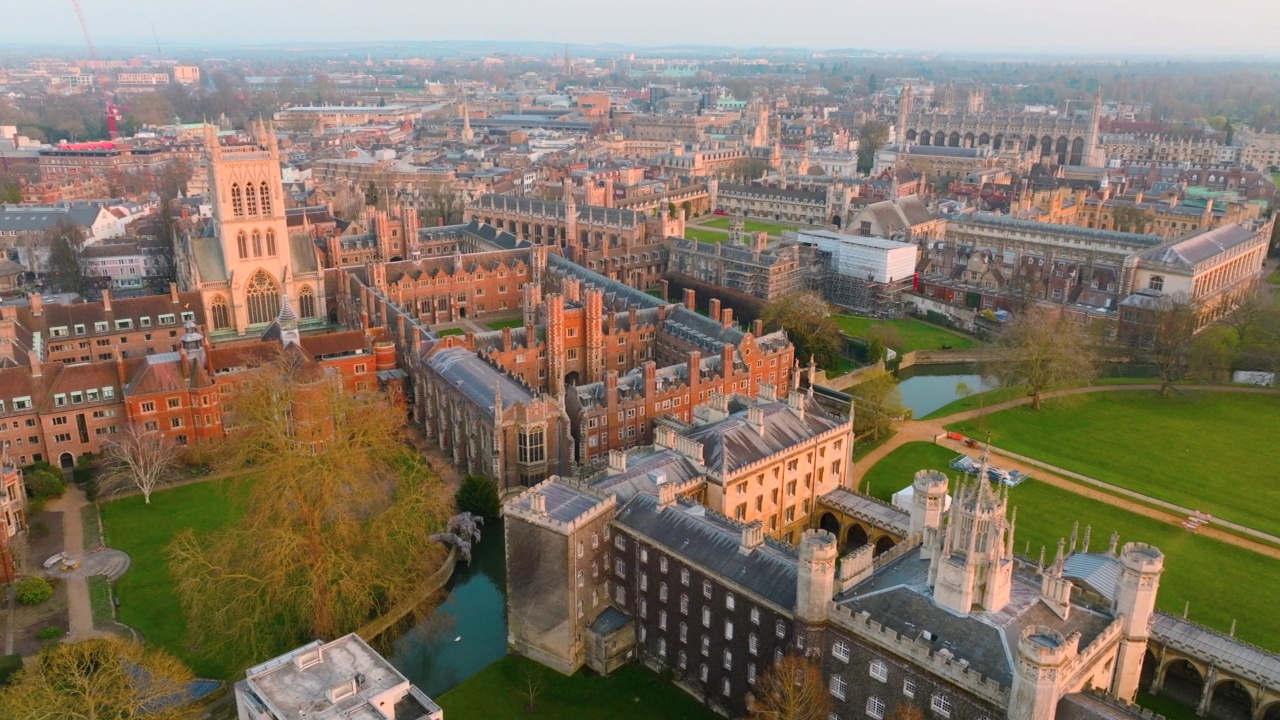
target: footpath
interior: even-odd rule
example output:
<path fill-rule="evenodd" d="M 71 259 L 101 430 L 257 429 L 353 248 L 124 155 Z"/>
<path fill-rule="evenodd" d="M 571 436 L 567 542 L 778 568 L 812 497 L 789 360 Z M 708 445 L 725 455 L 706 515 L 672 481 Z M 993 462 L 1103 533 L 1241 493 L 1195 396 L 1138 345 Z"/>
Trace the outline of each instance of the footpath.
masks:
<path fill-rule="evenodd" d="M 1003 458 L 999 466 L 1005 469 L 1021 471 L 1045 483 L 1143 516 L 1181 526 L 1191 517 L 1199 515 L 1196 511 L 993 446 L 990 452 Z M 895 435 L 854 463 L 852 478 L 853 486 L 860 488 L 867 471 L 886 456 L 906 443 L 923 442 L 953 446 L 958 453 L 968 450 L 962 442 L 948 439 L 945 426 L 1030 403 L 1029 397 L 992 404 L 980 410 L 964 411 L 940 418 L 902 423 Z M 1280 560 L 1280 537 L 1214 517 L 1198 529 L 1197 533 Z M 1159 384 L 1089 386 L 1050 392 L 1043 395 L 1043 399 L 1096 392 L 1139 391 L 1159 391 Z M 1203 391 L 1280 394 L 1280 390 L 1234 386 L 1178 386 L 1178 391 Z"/>

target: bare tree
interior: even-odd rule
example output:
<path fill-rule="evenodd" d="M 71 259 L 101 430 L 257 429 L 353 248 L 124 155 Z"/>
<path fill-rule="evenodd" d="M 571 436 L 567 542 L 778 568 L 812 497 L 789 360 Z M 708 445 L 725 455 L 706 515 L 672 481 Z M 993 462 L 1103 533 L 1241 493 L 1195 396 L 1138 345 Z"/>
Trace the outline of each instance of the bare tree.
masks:
<path fill-rule="evenodd" d="M 776 662 L 759 678 L 755 687 L 750 720 L 827 720 L 833 710 L 833 702 L 824 682 L 821 670 L 816 661 L 795 655 L 787 655 Z"/>
<path fill-rule="evenodd" d="M 172 473 L 177 464 L 180 448 L 174 441 L 158 431 L 139 430 L 136 426 L 130 426 L 117 440 L 106 445 L 104 449 L 107 470 L 100 482 L 101 490 L 106 493 L 115 492 L 136 488 L 142 493 L 146 504 L 150 504 L 150 498 L 154 489 L 171 479 Z"/>
<path fill-rule="evenodd" d="M 1034 409 L 1040 409 L 1043 392 L 1056 387 L 1085 383 L 1096 377 L 1098 369 L 1096 351 L 1087 333 L 1079 326 L 1063 318 L 1056 309 L 1035 307 L 1008 322 L 996 339 L 996 358 L 991 367 L 991 373 L 1006 387 L 1025 387 Z"/>
<path fill-rule="evenodd" d="M 1160 394 L 1166 395 L 1176 381 L 1184 379 L 1189 373 L 1192 361 L 1199 313 L 1197 308 L 1184 294 L 1162 296 L 1153 313 L 1154 325 L 1146 342 L 1141 345 L 1139 356 L 1155 368 L 1161 381 Z"/>
<path fill-rule="evenodd" d="M 547 681 L 546 673 L 542 666 L 531 660 L 523 660 L 520 665 L 520 691 L 527 701 L 525 708 L 525 712 L 537 712 L 538 708 L 536 700 L 545 688 Z"/>

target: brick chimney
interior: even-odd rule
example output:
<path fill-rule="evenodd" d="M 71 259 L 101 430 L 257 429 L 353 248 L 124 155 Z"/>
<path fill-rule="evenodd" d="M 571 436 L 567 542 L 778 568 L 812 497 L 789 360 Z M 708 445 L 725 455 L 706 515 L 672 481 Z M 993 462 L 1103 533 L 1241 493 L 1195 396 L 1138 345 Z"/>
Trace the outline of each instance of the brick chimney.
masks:
<path fill-rule="evenodd" d="M 41 362 L 38 351 L 33 349 L 29 351 L 29 362 L 31 370 L 31 376 L 34 378 L 38 378 L 42 376 L 42 369 Z"/>
<path fill-rule="evenodd" d="M 760 319 L 755 319 L 752 324 L 752 332 L 754 336 L 758 337 L 764 334 L 763 327 L 763 321 Z"/>
<path fill-rule="evenodd" d="M 102 303 L 104 312 L 112 312 L 111 298 L 111 294 L 110 290 L 104 289 L 102 292 Z"/>
<path fill-rule="evenodd" d="M 179 302 L 179 296 L 177 287 L 176 283 L 170 282 L 169 287 L 170 295 L 172 304 L 177 305 Z"/>
<path fill-rule="evenodd" d="M 721 313 L 721 304 L 719 298 L 712 298 L 709 301 L 708 313 L 712 320 L 719 322 Z"/>
<path fill-rule="evenodd" d="M 731 328 L 734 324 L 733 309 L 726 307 L 721 312 L 721 322 L 725 328 Z"/>
<path fill-rule="evenodd" d="M 28 296 L 29 303 L 33 316 L 38 317 L 42 316 L 43 312 L 43 299 L 39 293 L 33 293 Z"/>
<path fill-rule="evenodd" d="M 685 308 L 691 311 L 696 311 L 696 291 L 690 288 L 683 289 L 683 304 Z"/>

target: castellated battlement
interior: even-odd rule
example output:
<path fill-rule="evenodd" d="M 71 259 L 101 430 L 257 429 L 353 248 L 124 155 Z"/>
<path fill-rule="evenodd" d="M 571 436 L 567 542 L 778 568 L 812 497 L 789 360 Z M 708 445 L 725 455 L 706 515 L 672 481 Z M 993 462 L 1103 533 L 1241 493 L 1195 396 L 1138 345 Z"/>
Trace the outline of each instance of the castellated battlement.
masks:
<path fill-rule="evenodd" d="M 1063 670 L 1063 675 L 1074 680 L 1077 673 L 1097 668 L 1100 657 L 1112 651 L 1120 639 L 1123 629 L 1121 623 L 1113 622 L 1101 633 L 1096 637 L 1077 655 L 1069 661 Z"/>
<path fill-rule="evenodd" d="M 512 498 L 504 503 L 504 517 L 517 518 L 566 536 L 572 535 L 579 529 L 604 514 L 614 512 L 616 508 L 616 497 L 612 495 L 600 496 L 596 495 L 598 503 L 568 521 L 555 519 L 547 510 L 546 502 L 549 486 L 560 484 L 558 476 L 552 476 Z M 572 483 L 565 483 L 562 487 L 575 489 L 560 492 L 581 492 Z"/>
<path fill-rule="evenodd" d="M 929 644 L 904 635 L 873 620 L 866 611 L 856 613 L 850 608 L 835 603 L 830 616 L 831 621 L 838 627 L 861 639 L 906 659 L 922 669 L 955 685 L 999 707 L 1007 707 L 1011 696 L 1010 688 L 1002 686 L 997 680 L 983 676 L 945 649 L 937 652 L 932 651 Z"/>
<path fill-rule="evenodd" d="M 1164 555 L 1159 549 L 1146 543 L 1136 542 L 1129 542 L 1122 547 L 1119 556 L 1120 562 L 1131 571 L 1141 573 L 1157 573 L 1162 571 Z"/>
<path fill-rule="evenodd" d="M 948 480 L 946 475 L 939 471 L 926 469 L 915 472 L 913 484 L 915 491 L 920 492 L 941 492 L 945 494 L 948 484 Z"/>
<path fill-rule="evenodd" d="M 1046 667 L 1060 667 L 1077 656 L 1081 635 L 1077 632 L 1068 637 L 1046 626 L 1032 625 L 1024 628 L 1018 642 L 1018 656 L 1036 665 Z"/>

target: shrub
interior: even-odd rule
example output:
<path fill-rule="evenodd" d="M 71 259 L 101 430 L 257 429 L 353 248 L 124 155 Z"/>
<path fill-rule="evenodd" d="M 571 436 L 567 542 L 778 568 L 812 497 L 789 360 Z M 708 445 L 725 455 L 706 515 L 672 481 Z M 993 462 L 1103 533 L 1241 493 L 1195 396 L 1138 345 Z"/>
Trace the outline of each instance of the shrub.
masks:
<path fill-rule="evenodd" d="M 82 464 L 75 467 L 72 472 L 74 482 L 82 487 L 91 482 L 93 475 L 93 468 L 87 465 Z"/>
<path fill-rule="evenodd" d="M 55 639 L 61 637 L 65 632 L 60 628 L 55 626 L 51 626 L 40 630 L 37 634 L 37 638 L 43 640 Z"/>
<path fill-rule="evenodd" d="M 62 496 L 65 491 L 65 485 L 61 477 L 51 470 L 38 470 L 24 475 L 29 496 L 37 500 L 46 500 Z"/>
<path fill-rule="evenodd" d="M 51 585 L 44 577 L 31 576 L 18 582 L 16 596 L 18 601 L 25 605 L 36 605 L 49 599 L 53 593 L 53 589 Z"/>
<path fill-rule="evenodd" d="M 467 475 L 455 496 L 455 501 L 460 512 L 468 512 L 489 519 L 499 517 L 501 504 L 496 484 L 487 478 L 475 475 Z"/>
<path fill-rule="evenodd" d="M 0 655 L 0 685 L 7 684 L 11 676 L 23 668 L 23 664 L 21 656 L 17 653 L 8 655 Z"/>

